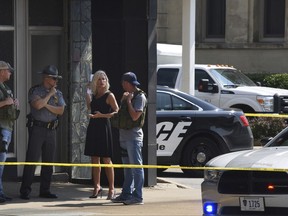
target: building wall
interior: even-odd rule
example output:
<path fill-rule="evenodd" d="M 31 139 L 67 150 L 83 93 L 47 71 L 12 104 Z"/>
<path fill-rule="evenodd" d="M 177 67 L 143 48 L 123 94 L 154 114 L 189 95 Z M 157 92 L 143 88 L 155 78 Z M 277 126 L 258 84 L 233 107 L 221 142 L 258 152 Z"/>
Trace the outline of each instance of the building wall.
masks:
<path fill-rule="evenodd" d="M 285 37 L 281 40 L 263 39 L 260 32 L 263 24 L 261 17 L 263 5 L 263 1 L 253 0 L 226 0 L 226 30 L 224 39 L 211 39 L 205 38 L 205 15 L 206 0 L 196 0 L 196 24 L 195 35 L 196 39 L 195 43 L 195 63 L 212 63 L 233 65 L 244 72 L 251 73 L 249 72 L 258 73 L 266 72 L 277 73 L 288 73 L 288 62 L 285 60 L 288 53 L 288 29 L 286 20 L 285 33 Z M 183 24 L 181 22 L 182 12 L 182 6 L 181 1 L 158 0 L 158 20 L 157 25 L 158 39 L 158 43 L 178 44 L 182 44 L 182 31 L 179 27 Z M 288 17 L 288 4 L 286 0 L 286 17 Z M 171 12 L 174 8 L 176 10 Z"/>
<path fill-rule="evenodd" d="M 158 43 L 162 43 L 181 44 L 182 36 L 182 1 L 168 0 L 157 0 L 158 1 L 157 14 L 157 37 Z"/>
<path fill-rule="evenodd" d="M 88 113 L 85 100 L 86 88 L 90 75 L 92 72 L 92 49 L 91 26 L 91 0 L 71 0 L 70 10 L 71 8 L 70 21 L 70 37 L 71 45 L 70 49 L 71 55 L 71 85 L 70 89 L 71 91 L 70 95 L 71 101 L 70 113 L 71 125 L 71 163 L 90 163 L 90 157 L 84 156 L 84 146 L 86 135 L 86 130 L 88 122 L 87 113 Z M 73 167 L 71 171 L 71 179 L 91 178 L 91 172 L 89 167 Z"/>
<path fill-rule="evenodd" d="M 231 65 L 239 69 L 244 73 L 288 73 L 288 65 L 287 61 L 288 51 L 287 49 L 265 48 L 258 49 L 256 48 L 243 49 L 239 48 L 229 49 L 225 48 L 220 50 L 216 49 L 197 49 L 196 57 L 195 62 L 200 64 L 204 63 L 217 64 L 226 64 Z"/>

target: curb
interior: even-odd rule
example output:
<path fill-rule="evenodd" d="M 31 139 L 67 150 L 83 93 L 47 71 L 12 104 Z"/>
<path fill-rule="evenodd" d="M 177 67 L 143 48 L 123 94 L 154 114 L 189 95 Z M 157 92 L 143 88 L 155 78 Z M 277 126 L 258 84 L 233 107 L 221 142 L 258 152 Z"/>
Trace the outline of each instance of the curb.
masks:
<path fill-rule="evenodd" d="M 168 180 L 164 178 L 157 177 L 157 183 L 166 183 L 175 185 L 179 188 L 186 189 L 190 189 L 192 188 L 185 185 L 181 184 L 180 184 L 176 182 Z"/>

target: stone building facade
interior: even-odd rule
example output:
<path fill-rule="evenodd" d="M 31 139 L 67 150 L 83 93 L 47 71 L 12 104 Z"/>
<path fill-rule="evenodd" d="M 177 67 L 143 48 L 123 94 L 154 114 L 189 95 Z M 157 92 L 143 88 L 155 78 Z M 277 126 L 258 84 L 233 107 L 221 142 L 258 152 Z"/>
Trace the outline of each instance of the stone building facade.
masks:
<path fill-rule="evenodd" d="M 225 64 L 232 65 L 246 73 L 288 73 L 288 63 L 286 59 L 288 52 L 288 0 L 275 1 L 269 0 L 196 0 L 196 7 L 195 58 L 195 63 Z M 182 1 L 164 0 L 158 0 L 158 21 L 157 25 L 158 43 L 182 44 L 182 28 L 186 28 L 182 24 Z"/>

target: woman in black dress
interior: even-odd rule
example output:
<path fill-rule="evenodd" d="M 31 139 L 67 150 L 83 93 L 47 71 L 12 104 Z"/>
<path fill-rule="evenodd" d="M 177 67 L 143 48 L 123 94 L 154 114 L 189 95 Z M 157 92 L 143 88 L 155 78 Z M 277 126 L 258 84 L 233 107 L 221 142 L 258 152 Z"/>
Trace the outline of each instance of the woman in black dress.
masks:
<path fill-rule="evenodd" d="M 88 91 L 87 92 L 86 100 L 87 106 L 90 111 L 89 118 L 90 116 L 89 124 L 87 130 L 85 148 L 84 154 L 91 157 L 91 163 L 96 164 L 100 164 L 101 157 L 104 164 L 112 164 L 111 157 L 112 157 L 113 147 L 110 119 L 119 109 L 117 102 L 113 93 L 109 91 L 110 84 L 107 76 L 104 71 L 97 71 L 94 75 L 92 81 L 90 85 L 91 86 L 92 94 Z M 89 198 L 97 198 L 98 194 L 102 193 L 102 188 L 100 184 L 100 179 L 101 167 L 92 167 L 92 175 L 94 186 L 93 194 Z M 108 194 L 107 199 L 113 198 L 115 193 L 114 186 L 114 171 L 113 167 L 106 167 L 105 169 L 107 177 L 109 184 L 109 190 Z"/>

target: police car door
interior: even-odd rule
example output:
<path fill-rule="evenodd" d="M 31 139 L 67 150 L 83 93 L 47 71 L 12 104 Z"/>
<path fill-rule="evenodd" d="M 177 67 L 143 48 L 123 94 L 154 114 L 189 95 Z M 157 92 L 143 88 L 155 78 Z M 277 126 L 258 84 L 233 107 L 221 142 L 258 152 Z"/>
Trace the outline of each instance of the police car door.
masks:
<path fill-rule="evenodd" d="M 173 94 L 168 92 L 163 91 L 157 91 L 157 112 L 156 110 L 157 118 L 156 136 L 157 140 L 157 156 L 171 156 L 177 148 L 179 144 L 180 144 L 193 121 L 195 111 L 193 111 L 193 105 L 184 99 Z"/>

